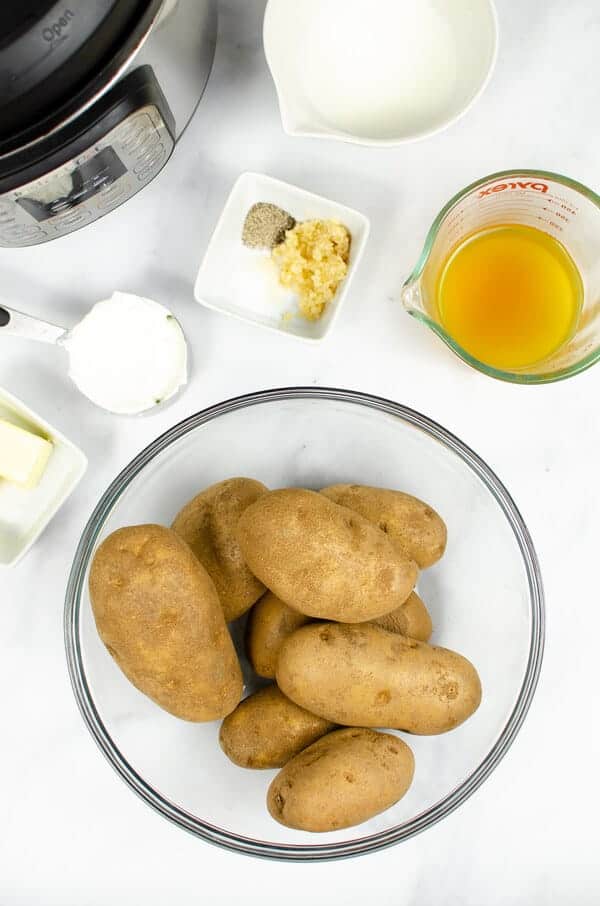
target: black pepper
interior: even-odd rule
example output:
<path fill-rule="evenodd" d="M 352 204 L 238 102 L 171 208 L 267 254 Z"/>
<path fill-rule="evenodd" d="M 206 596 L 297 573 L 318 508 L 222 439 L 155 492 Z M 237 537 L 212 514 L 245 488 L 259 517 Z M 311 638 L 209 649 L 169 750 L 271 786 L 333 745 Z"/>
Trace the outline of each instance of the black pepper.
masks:
<path fill-rule="evenodd" d="M 242 240 L 245 245 L 251 248 L 267 248 L 271 249 L 284 242 L 286 231 L 294 228 L 296 221 L 289 213 L 275 205 L 268 203 L 260 202 L 253 205 L 248 212 L 244 224 L 242 234 Z"/>

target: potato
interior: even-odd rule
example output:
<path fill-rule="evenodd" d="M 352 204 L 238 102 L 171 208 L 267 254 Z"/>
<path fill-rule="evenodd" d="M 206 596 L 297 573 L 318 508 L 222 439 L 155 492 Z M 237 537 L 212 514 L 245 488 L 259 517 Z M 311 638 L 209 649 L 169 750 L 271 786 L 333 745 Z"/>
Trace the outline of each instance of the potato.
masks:
<path fill-rule="evenodd" d="M 247 656 L 255 672 L 261 677 L 274 678 L 276 673 L 277 660 L 280 648 L 284 640 L 294 631 L 313 620 L 289 607 L 271 592 L 267 592 L 254 606 L 250 613 L 246 631 L 245 646 Z M 426 606 L 416 592 L 412 592 L 407 601 L 395 610 L 369 622 L 391 631 L 399 633 L 421 641 L 428 641 L 432 632 L 432 622 Z"/>
<path fill-rule="evenodd" d="M 141 525 L 120 529 L 109 536 L 99 547 L 92 562 L 89 585 L 92 608 L 100 637 L 127 678 L 142 692 L 171 714 L 190 721 L 208 721 L 223 717 L 237 706 L 243 691 L 242 674 L 213 582 L 186 544 L 170 529 L 157 525 Z"/>
<path fill-rule="evenodd" d="M 418 572 L 416 565 L 380 530 L 361 516 L 335 504 L 319 493 L 300 489 L 287 489 L 267 493 L 246 509 L 238 522 L 237 537 L 245 560 L 252 571 L 274 594 L 295 610 L 312 617 L 340 620 L 350 623 L 367 621 L 396 609 L 407 599 L 415 584 Z"/>
<path fill-rule="evenodd" d="M 455 652 L 416 641 L 372 625 L 322 623 L 301 627 L 284 641 L 279 654 L 276 677 L 282 692 L 302 707 L 326 719 L 342 725 L 388 727 L 423 735 L 442 733 L 459 725 L 477 709 L 481 699 L 481 686 L 477 672 L 470 662 Z"/>
<path fill-rule="evenodd" d="M 294 756 L 332 729 L 335 725 L 311 714 L 288 699 L 276 686 L 272 685 L 260 690 L 242 701 L 225 719 L 221 727 L 219 739 L 222 749 L 232 762 L 244 768 L 264 769 L 282 767 Z"/>
<path fill-rule="evenodd" d="M 309 617 L 301 614 L 289 607 L 269 590 L 254 606 L 250 613 L 246 630 L 245 647 L 248 658 L 255 672 L 261 677 L 274 678 L 279 649 L 284 639 L 296 629 L 310 621 Z"/>
<path fill-rule="evenodd" d="M 417 498 L 399 491 L 349 484 L 339 484 L 325 488 L 320 492 L 331 500 L 358 513 L 375 524 L 392 538 L 416 563 L 422 569 L 432 565 L 441 558 L 445 550 L 447 538 L 447 532 L 445 524 L 439 515 L 429 506 Z"/>
<path fill-rule="evenodd" d="M 371 622 L 389 631 L 401 634 L 417 640 L 427 642 L 430 638 L 433 630 L 431 618 L 423 601 L 416 592 L 412 592 L 406 602 L 394 611 L 373 620 Z"/>
<path fill-rule="evenodd" d="M 267 797 L 267 807 L 272 817 L 281 824 L 299 830 L 319 832 L 333 831 L 359 824 L 388 808 L 401 799 L 411 785 L 414 772 L 414 758 L 409 746 L 396 736 L 363 728 L 347 728 L 331 732 L 302 751 L 281 770 L 270 785 Z"/>
<path fill-rule="evenodd" d="M 172 525 L 173 530 L 187 543 L 209 574 L 216 587 L 227 622 L 234 620 L 247 611 L 265 591 L 263 584 L 251 573 L 244 561 L 235 537 L 235 530 L 241 513 L 268 490 L 262 483 L 248 478 L 232 478 L 210 486 L 195 497 L 178 513 Z"/>

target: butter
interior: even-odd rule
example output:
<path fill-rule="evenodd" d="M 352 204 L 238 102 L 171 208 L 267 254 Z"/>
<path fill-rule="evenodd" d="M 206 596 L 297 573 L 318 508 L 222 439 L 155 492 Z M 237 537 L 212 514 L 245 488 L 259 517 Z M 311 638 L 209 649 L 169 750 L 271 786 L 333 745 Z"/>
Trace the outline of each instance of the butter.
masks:
<path fill-rule="evenodd" d="M 5 420 L 0 419 L 0 477 L 28 489 L 36 487 L 41 479 L 53 450 L 52 444 L 47 440 L 19 427 Z"/>

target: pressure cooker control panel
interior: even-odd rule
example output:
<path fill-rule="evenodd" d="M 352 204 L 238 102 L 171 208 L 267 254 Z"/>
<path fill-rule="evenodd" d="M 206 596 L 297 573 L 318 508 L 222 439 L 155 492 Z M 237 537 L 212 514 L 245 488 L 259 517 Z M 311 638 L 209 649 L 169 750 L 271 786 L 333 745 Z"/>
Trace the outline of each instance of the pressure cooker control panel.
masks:
<path fill-rule="evenodd" d="M 134 111 L 114 128 L 75 158 L 38 178 L 0 196 L 0 245 L 7 247 L 34 245 L 71 232 L 97 219 L 124 202 L 154 178 L 167 161 L 173 149 L 174 141 L 170 131 L 156 105 L 149 104 Z"/>

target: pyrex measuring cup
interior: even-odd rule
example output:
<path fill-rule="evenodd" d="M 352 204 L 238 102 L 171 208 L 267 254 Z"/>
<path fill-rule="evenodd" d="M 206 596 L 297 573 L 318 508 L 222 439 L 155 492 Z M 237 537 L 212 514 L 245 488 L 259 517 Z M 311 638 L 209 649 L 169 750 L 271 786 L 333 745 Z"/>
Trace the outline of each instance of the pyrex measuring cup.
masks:
<path fill-rule="evenodd" d="M 518 383 L 545 383 L 566 378 L 585 370 L 600 359 L 600 197 L 580 183 L 557 174 L 530 170 L 512 170 L 496 173 L 475 182 L 454 197 L 440 212 L 429 231 L 420 259 L 402 289 L 402 301 L 408 312 L 434 331 L 464 361 L 481 371 L 497 378 Z M 445 329 L 439 317 L 436 298 L 436 281 L 450 252 L 469 236 L 482 229 L 512 224 L 534 227 L 545 232 L 562 244 L 570 254 L 579 271 L 584 287 L 583 302 L 575 330 L 570 339 L 550 357 L 533 365 L 512 370 L 502 370 L 483 363 L 464 350 Z"/>

